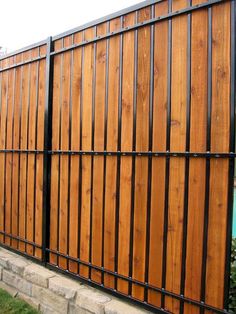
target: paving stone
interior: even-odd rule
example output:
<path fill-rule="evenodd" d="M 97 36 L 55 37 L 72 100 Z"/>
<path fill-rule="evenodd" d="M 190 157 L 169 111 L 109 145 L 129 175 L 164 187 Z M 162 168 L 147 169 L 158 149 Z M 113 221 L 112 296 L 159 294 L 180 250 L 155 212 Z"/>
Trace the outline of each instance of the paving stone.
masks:
<path fill-rule="evenodd" d="M 29 265 L 29 262 L 26 261 L 26 259 L 22 259 L 18 258 L 14 259 L 13 258 L 8 260 L 8 269 L 12 270 L 15 273 L 21 276 L 23 276 L 24 271 L 25 267 Z"/>
<path fill-rule="evenodd" d="M 41 304 L 57 312 L 58 313 L 64 314 L 67 313 L 68 309 L 68 301 L 64 298 L 59 296 L 52 292 L 48 289 L 43 288 L 35 285 L 33 285 L 32 290 L 32 297 L 36 298 L 40 303 L 41 306 Z"/>
<path fill-rule="evenodd" d="M 49 307 L 42 304 L 41 303 L 39 307 L 40 313 L 45 314 L 58 314 L 58 313 L 57 311 L 52 309 Z"/>
<path fill-rule="evenodd" d="M 91 312 L 83 309 L 78 306 L 74 304 L 69 304 L 69 309 L 68 313 L 71 314 L 91 314 Z"/>
<path fill-rule="evenodd" d="M 138 314 L 148 314 L 148 312 L 144 310 L 128 304 L 124 302 L 117 300 L 112 300 L 112 301 L 105 305 L 105 314 L 129 314 L 133 313 Z"/>
<path fill-rule="evenodd" d="M 31 296 L 32 286 L 32 284 L 19 276 L 9 271 L 4 269 L 3 272 L 2 278 L 3 282 L 4 282 L 10 286 L 12 286 L 14 287 L 21 292 L 29 296 Z"/>
<path fill-rule="evenodd" d="M 0 284 L 0 288 L 4 290 L 9 293 L 12 297 L 16 297 L 18 293 L 17 289 L 15 289 L 15 288 L 8 285 L 1 281 Z"/>
<path fill-rule="evenodd" d="M 66 298 L 67 299 L 73 299 L 76 295 L 77 290 L 82 289 L 84 286 L 80 283 L 69 279 L 62 276 L 56 276 L 49 279 L 49 289 L 53 291 L 55 293 Z"/>
<path fill-rule="evenodd" d="M 48 279 L 55 276 L 56 275 L 52 272 L 41 266 L 34 264 L 30 264 L 32 265 L 27 266 L 24 271 L 24 275 L 23 275 L 25 279 L 33 283 L 46 288 L 48 287 Z"/>
<path fill-rule="evenodd" d="M 40 303 L 38 301 L 33 298 L 26 295 L 22 293 L 18 293 L 16 297 L 24 301 L 30 305 L 37 310 L 39 310 L 39 307 Z"/>
<path fill-rule="evenodd" d="M 86 288 L 82 289 L 77 292 L 76 303 L 79 307 L 88 311 L 95 314 L 103 314 L 104 312 L 104 308 L 105 304 L 109 302 L 111 299 L 107 296 L 103 294 L 98 293 L 93 289 L 89 289 Z"/>

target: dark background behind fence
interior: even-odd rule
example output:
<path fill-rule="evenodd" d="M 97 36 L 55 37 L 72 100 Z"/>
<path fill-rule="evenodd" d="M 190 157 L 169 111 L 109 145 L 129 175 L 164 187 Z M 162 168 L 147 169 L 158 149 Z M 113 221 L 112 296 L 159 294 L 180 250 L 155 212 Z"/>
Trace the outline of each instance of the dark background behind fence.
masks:
<path fill-rule="evenodd" d="M 232 219 L 234 156 L 235 52 L 235 1 L 166 0 L 162 1 L 148 1 L 126 10 L 0 58 L 0 244 L 45 263 L 48 267 L 66 272 L 119 295 L 128 297 L 158 312 L 185 313 L 207 313 L 210 309 L 222 314 L 227 309 Z"/>

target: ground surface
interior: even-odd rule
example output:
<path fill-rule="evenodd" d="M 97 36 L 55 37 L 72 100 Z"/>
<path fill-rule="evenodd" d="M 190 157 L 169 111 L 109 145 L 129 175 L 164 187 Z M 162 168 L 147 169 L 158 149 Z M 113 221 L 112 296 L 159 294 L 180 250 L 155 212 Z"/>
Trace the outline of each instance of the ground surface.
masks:
<path fill-rule="evenodd" d="M 25 302 L 18 299 L 13 298 L 12 296 L 5 291 L 1 289 L 0 290 L 0 313 L 3 314 L 37 314 L 38 312 Z"/>

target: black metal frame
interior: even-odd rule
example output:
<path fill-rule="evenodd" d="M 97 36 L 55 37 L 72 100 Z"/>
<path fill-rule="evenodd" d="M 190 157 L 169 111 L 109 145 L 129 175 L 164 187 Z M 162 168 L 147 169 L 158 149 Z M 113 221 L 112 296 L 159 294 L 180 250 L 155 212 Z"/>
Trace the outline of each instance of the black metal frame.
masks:
<path fill-rule="evenodd" d="M 168 313 L 164 308 L 164 296 L 170 296 L 180 301 L 182 312 L 185 302 L 197 306 L 201 311 L 208 310 L 221 314 L 226 313 L 229 291 L 230 258 L 232 231 L 232 217 L 234 166 L 236 157 L 235 148 L 235 106 L 236 102 L 235 87 L 236 80 L 235 43 L 236 11 L 235 0 L 226 0 L 231 2 L 231 99 L 230 122 L 230 152 L 211 152 L 211 88 L 212 36 L 211 31 L 212 25 L 211 10 L 212 6 L 222 2 L 222 0 L 210 0 L 198 5 L 191 6 L 193 1 L 189 0 L 189 7 L 178 11 L 172 11 L 172 1 L 169 0 L 169 13 L 155 18 L 153 5 L 163 0 L 149 0 L 136 5 L 53 37 L 6 55 L 0 58 L 2 60 L 44 45 L 47 45 L 47 54 L 18 63 L 0 69 L 0 73 L 46 59 L 46 94 L 45 109 L 44 150 L 10 149 L 1 149 L 0 154 L 16 153 L 21 154 L 44 154 L 44 171 L 43 180 L 44 184 L 43 203 L 43 235 L 42 246 L 5 232 L 0 232 L 5 237 L 29 244 L 36 248 L 42 249 L 42 263 L 49 268 L 69 275 L 106 291 L 125 298 L 157 313 Z M 166 274 L 166 252 L 168 216 L 169 170 L 170 157 L 181 157 L 186 159 L 184 218 L 183 230 L 187 231 L 189 162 L 190 158 L 206 158 L 206 189 L 203 254 L 203 265 L 206 263 L 209 195 L 210 158 L 227 158 L 229 162 L 228 219 L 229 225 L 227 232 L 225 277 L 224 304 L 225 310 L 220 310 L 205 304 L 205 282 L 206 270 L 203 266 L 202 271 L 201 301 L 192 300 L 184 296 L 185 265 L 186 255 L 186 239 L 183 238 L 181 293 L 175 294 L 165 289 L 165 274 L 163 277 L 162 288 L 154 287 L 148 283 L 148 269 L 145 273 L 145 283 L 132 279 L 132 265 L 131 263 L 129 276 L 120 275 L 117 271 L 117 260 L 115 260 L 115 271 L 111 271 L 101 267 L 91 264 L 91 250 L 89 262 L 85 262 L 78 258 L 69 257 L 69 251 L 65 254 L 49 249 L 50 195 L 51 155 L 69 155 L 69 160 L 72 155 L 80 155 L 80 175 L 81 169 L 82 156 L 87 155 L 92 156 L 90 165 L 93 165 L 93 156 L 104 156 L 104 183 L 106 175 L 106 160 L 111 156 L 117 156 L 117 194 L 119 195 L 120 167 L 121 156 L 132 156 L 132 182 L 134 188 L 135 156 L 148 158 L 149 175 L 148 180 L 148 192 L 151 188 L 151 181 L 152 157 L 166 157 L 165 218 L 163 265 L 162 273 Z M 94 145 L 91 151 L 83 151 L 81 145 L 79 151 L 52 150 L 52 120 L 53 60 L 54 56 L 77 48 L 82 46 L 82 70 L 83 66 L 84 46 L 90 44 L 95 44 L 101 40 L 106 40 L 106 54 L 108 55 L 110 37 L 120 35 L 119 105 L 118 120 L 118 151 L 106 151 L 107 113 L 108 92 L 107 87 L 109 61 L 106 65 L 106 99 L 104 136 L 105 140 L 104 151 L 94 151 Z M 151 49 L 150 84 L 149 151 L 135 151 L 135 136 L 136 114 L 134 109 L 134 118 L 133 151 L 121 151 L 122 103 L 122 90 L 123 34 L 129 31 L 135 31 L 135 57 L 136 63 L 138 28 L 150 26 Z M 190 116 L 191 94 L 190 90 L 191 66 L 190 62 L 191 46 L 191 12 L 204 8 L 208 10 L 209 23 L 208 50 L 208 104 L 207 127 L 207 152 L 190 152 Z M 187 101 L 187 113 L 186 152 L 170 152 L 171 99 L 172 18 L 184 14 L 188 16 L 188 76 Z M 152 152 L 152 139 L 151 141 L 153 114 L 153 68 L 154 24 L 165 20 L 169 21 L 168 36 L 169 40 L 168 51 L 168 91 L 167 114 L 167 129 L 166 152 Z M 104 273 L 112 275 L 115 279 L 115 289 L 104 287 L 103 278 L 101 284 L 49 263 L 49 253 L 66 259 L 88 267 L 91 274 L 91 268 L 100 271 L 104 279 Z M 72 42 L 71 46 L 54 51 L 54 42 L 59 39 L 63 41 L 65 37 L 85 30 L 107 21 L 107 33 L 102 36 L 96 36 L 90 40 L 83 40 L 78 45 Z M 161 308 L 157 308 L 147 303 L 147 292 L 149 288 L 161 294 L 162 298 Z M 137 20 L 137 10 L 151 6 L 152 15 L 150 19 L 139 24 Z M 132 283 L 144 288 L 145 294 L 145 301 L 135 300 L 131 295 Z M 134 25 L 129 27 L 123 27 L 123 15 L 136 11 L 136 21 Z M 117 291 L 117 279 L 123 279 L 129 283 L 129 296 Z M 115 245 L 116 257 L 118 250 L 118 243 L 119 197 L 116 198 L 116 241 Z M 120 17 L 121 27 L 119 31 L 110 32 L 109 24 L 110 20 Z M 38 258 L 1 244 L 2 246 L 34 260 L 40 262 Z M 148 246 L 149 228 L 147 226 L 146 264 L 147 264 L 149 245 Z M 83 105 L 81 102 L 80 123 L 80 138 L 82 135 L 82 109 Z M 94 134 L 94 94 L 93 97 L 93 105 L 92 134 Z M 147 215 L 150 216 L 150 198 L 147 202 Z M 137 80 L 137 63 L 135 69 L 134 76 Z M 136 95 L 134 95 L 134 108 L 136 104 Z M 134 220 L 131 212 L 131 226 Z M 96 59 L 96 47 L 93 54 Z M 91 178 L 91 189 L 93 184 L 93 178 Z M 71 123 L 71 107 L 70 109 L 70 125 Z M 130 254 L 132 257 L 132 245 L 131 246 Z M 130 239 L 132 244 L 132 233 Z M 96 74 L 94 69 L 94 79 Z M 81 185 L 79 193 L 81 194 Z M 132 196 L 134 191 L 132 187 Z"/>

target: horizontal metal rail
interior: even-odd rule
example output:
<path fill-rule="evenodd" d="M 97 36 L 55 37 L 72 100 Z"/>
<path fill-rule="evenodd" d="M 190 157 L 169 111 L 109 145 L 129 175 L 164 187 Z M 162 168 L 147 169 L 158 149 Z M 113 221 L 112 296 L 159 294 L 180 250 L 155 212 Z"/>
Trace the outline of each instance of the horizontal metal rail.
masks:
<path fill-rule="evenodd" d="M 5 71 L 13 69 L 17 67 L 23 66 L 34 62 L 39 61 L 46 58 L 46 55 L 41 55 L 43 56 L 40 56 L 36 58 L 29 59 L 25 61 L 13 64 L 13 65 L 7 67 L 1 68 L 0 69 L 0 73 Z"/>
<path fill-rule="evenodd" d="M 105 269 L 106 268 L 98 266 L 91 264 L 93 263 L 82 261 L 81 259 L 77 258 L 69 257 L 71 256 L 58 252 L 58 251 L 46 248 L 47 253 L 48 252 L 64 258 L 68 260 L 73 261 L 77 263 L 107 274 L 112 275 L 117 278 L 136 284 L 144 288 L 153 290 L 163 295 L 172 297 L 183 302 L 197 306 L 206 310 L 214 311 L 214 313 L 226 314 L 226 310 L 220 310 L 207 304 L 188 298 L 183 295 L 174 293 L 162 288 L 155 287 L 146 282 L 141 282 L 130 277 L 125 276 L 117 273 L 117 272 Z M 88 278 L 86 278 L 76 274 L 76 277 L 79 277 L 85 279 L 89 282 L 95 283 L 95 282 Z M 59 267 L 50 263 L 46 263 L 48 264 L 55 267 L 55 268 L 59 268 Z M 115 292 L 117 292 L 117 290 L 115 289 L 111 289 Z M 70 271 L 66 270 L 64 271 L 67 273 Z M 97 285 L 101 286 L 101 283 Z"/>
<path fill-rule="evenodd" d="M 156 151 L 88 151 L 56 150 L 48 150 L 50 151 L 42 150 L 32 150 L 10 149 L 0 149 L 0 153 L 8 153 L 31 154 L 36 154 L 59 155 L 79 155 L 102 156 L 126 156 L 149 157 L 177 157 L 200 158 L 236 158 L 236 153 L 232 152 L 226 153 L 228 152 L 180 152 L 162 151 L 164 152 Z"/>
<path fill-rule="evenodd" d="M 222 0 L 210 0 L 212 1 L 205 2 L 201 4 L 197 4 L 193 6 L 185 8 L 185 9 L 175 11 L 158 17 L 153 18 L 143 22 L 138 23 L 134 25 L 128 27 L 122 28 L 119 30 L 107 33 L 107 34 L 100 36 L 98 36 L 90 40 L 85 40 L 80 43 L 69 46 L 58 50 L 51 53 L 51 55 L 55 55 L 69 51 L 73 49 L 93 43 L 94 43 L 101 40 L 107 39 L 113 36 L 119 35 L 129 31 L 136 30 L 142 27 L 149 26 L 161 21 L 166 20 L 168 20 L 176 16 L 182 15 L 184 14 L 188 14 L 199 9 L 211 7 L 212 5 L 223 2 Z M 223 0 L 226 1 L 230 1 L 228 0 Z"/>
<path fill-rule="evenodd" d="M 42 246 L 39 245 L 34 242 L 24 239 L 18 236 L 15 236 L 6 232 L 2 231 L 0 231 L 0 235 L 1 234 L 9 238 L 20 241 L 21 242 L 34 246 L 34 247 L 42 249 Z"/>
<path fill-rule="evenodd" d="M 47 44 L 47 40 L 43 40 L 41 41 L 40 41 L 31 45 L 29 45 L 27 46 L 14 51 L 6 54 L 1 57 L 0 56 L 0 60 L 3 60 L 19 54 L 30 50 L 35 48 L 40 47 Z"/>
<path fill-rule="evenodd" d="M 69 30 L 54 36 L 53 36 L 52 40 L 54 41 L 84 30 L 88 29 L 89 28 L 100 24 L 122 16 L 130 13 L 134 11 L 142 9 L 160 2 L 162 2 L 165 0 L 147 0 L 129 7 L 107 15 L 101 18 L 92 21 Z"/>
<path fill-rule="evenodd" d="M 37 263 L 38 264 L 42 265 L 42 259 L 37 257 L 38 256 L 31 255 L 16 248 L 13 248 L 3 243 L 0 243 L 0 247 L 1 247 L 10 251 L 14 253 L 16 253 L 20 255 Z"/>

